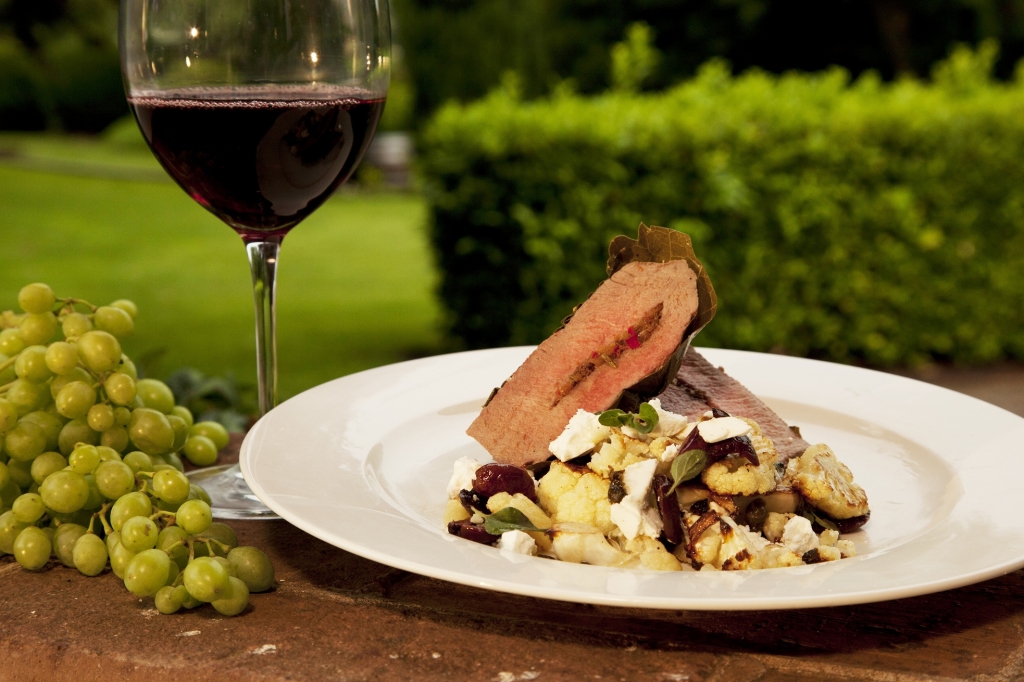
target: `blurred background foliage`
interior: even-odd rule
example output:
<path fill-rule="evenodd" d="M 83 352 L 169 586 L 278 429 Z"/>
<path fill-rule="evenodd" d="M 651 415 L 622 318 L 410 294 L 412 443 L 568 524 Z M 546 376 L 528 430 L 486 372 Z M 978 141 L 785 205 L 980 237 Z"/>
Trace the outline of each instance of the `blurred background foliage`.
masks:
<path fill-rule="evenodd" d="M 887 79 L 902 74 L 926 75 L 954 42 L 976 43 L 986 38 L 999 39 L 1002 49 L 994 71 L 999 78 L 1010 77 L 1015 62 L 1024 54 L 1024 0 L 836 0 L 824 3 L 807 0 L 394 0 L 397 64 L 383 130 L 415 129 L 446 100 L 473 101 L 498 85 L 509 71 L 516 74 L 525 98 L 544 96 L 559 88 L 573 88 L 582 93 L 597 93 L 611 87 L 661 89 L 693 75 L 700 64 L 712 57 L 725 58 L 737 73 L 755 66 L 774 73 L 792 70 L 816 71 L 837 64 L 855 75 L 873 69 Z M 0 0 L 0 129 L 31 130 L 99 131 L 126 112 L 117 63 L 117 0 Z M 622 68 L 622 43 L 653 43 L 650 63 Z"/>

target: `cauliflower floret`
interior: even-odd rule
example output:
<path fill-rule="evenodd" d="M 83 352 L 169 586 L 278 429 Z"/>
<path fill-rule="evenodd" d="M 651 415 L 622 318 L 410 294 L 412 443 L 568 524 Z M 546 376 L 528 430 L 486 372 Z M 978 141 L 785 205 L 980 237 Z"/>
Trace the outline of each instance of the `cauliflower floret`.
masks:
<path fill-rule="evenodd" d="M 837 530 L 825 529 L 819 536 L 820 545 L 825 546 L 835 546 L 839 538 L 839 534 Z"/>
<path fill-rule="evenodd" d="M 589 468 L 604 476 L 609 476 L 611 472 L 624 470 L 627 466 L 650 458 L 648 452 L 649 448 L 647 444 L 641 440 L 626 437 L 621 432 L 614 430 L 610 437 L 610 441 L 597 449 L 588 464 Z"/>
<path fill-rule="evenodd" d="M 741 526 L 728 516 L 723 516 L 720 521 L 719 532 L 722 538 L 717 559 L 714 564 L 722 570 L 740 570 L 760 568 L 759 554 L 769 543 L 765 539 Z"/>
<path fill-rule="evenodd" d="M 639 555 L 641 567 L 651 570 L 674 571 L 682 570 L 682 566 L 675 556 L 668 552 L 662 543 L 653 538 L 645 536 L 639 536 L 625 544 L 625 551 Z"/>
<path fill-rule="evenodd" d="M 778 542 L 781 540 L 786 523 L 796 515 L 792 513 L 780 513 L 770 512 L 767 517 L 763 525 L 762 530 L 765 538 L 774 543 Z"/>
<path fill-rule="evenodd" d="M 488 509 L 491 513 L 495 513 L 505 508 L 510 507 L 516 508 L 524 514 L 534 526 L 543 530 L 527 532 L 536 544 L 540 551 L 544 553 L 550 552 L 552 545 L 550 537 L 542 531 L 550 528 L 552 524 L 551 520 L 544 511 L 523 494 L 510 495 L 506 492 L 500 492 L 490 497 L 487 503 Z"/>
<path fill-rule="evenodd" d="M 547 474 L 541 478 L 537 490 L 540 506 L 548 515 L 554 523 L 579 523 L 594 527 L 606 534 L 616 528 L 610 517 L 610 502 L 608 498 L 609 481 L 593 472 L 578 472 L 560 462 L 553 462 Z"/>
<path fill-rule="evenodd" d="M 443 519 L 445 525 L 455 521 L 460 521 L 470 518 L 470 514 L 461 503 L 458 499 L 449 499 L 446 505 Z"/>
<path fill-rule="evenodd" d="M 774 568 L 804 565 L 802 559 L 791 550 L 781 544 L 771 543 L 764 548 L 759 555 L 760 564 L 758 568 Z"/>
<path fill-rule="evenodd" d="M 840 552 L 843 558 L 848 558 L 856 556 L 856 547 L 852 541 L 844 539 L 841 539 L 836 542 L 835 546 Z"/>
<path fill-rule="evenodd" d="M 730 457 L 706 467 L 701 476 L 703 482 L 714 492 L 721 495 L 746 495 L 765 494 L 775 489 L 776 483 L 775 466 L 778 456 L 773 442 L 763 434 L 757 424 L 751 420 L 743 419 L 751 428 L 749 437 L 759 461 L 759 465 L 755 466 L 742 457 Z"/>
<path fill-rule="evenodd" d="M 810 504 L 837 519 L 845 519 L 863 515 L 869 512 L 867 496 L 864 490 L 854 482 L 853 475 L 849 468 L 839 461 L 829 447 L 824 444 L 818 444 L 807 449 L 801 456 L 790 461 L 787 468 L 787 477 L 791 479 L 793 486 Z"/>
<path fill-rule="evenodd" d="M 841 551 L 834 547 L 830 546 L 820 545 L 817 549 L 819 558 L 823 561 L 835 561 L 841 559 L 842 557 Z"/>
<path fill-rule="evenodd" d="M 552 550 L 555 556 L 560 560 L 572 563 L 583 563 L 602 566 L 627 566 L 631 563 L 638 563 L 635 556 L 622 551 L 611 545 L 605 537 L 595 529 L 575 524 L 567 524 L 565 528 L 557 527 L 553 530 Z"/>

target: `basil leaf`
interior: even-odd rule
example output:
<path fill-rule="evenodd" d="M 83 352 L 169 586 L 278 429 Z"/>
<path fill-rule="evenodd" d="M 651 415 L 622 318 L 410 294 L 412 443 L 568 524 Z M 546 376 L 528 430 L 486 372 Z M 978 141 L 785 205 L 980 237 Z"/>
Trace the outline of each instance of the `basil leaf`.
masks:
<path fill-rule="evenodd" d="M 601 413 L 599 416 L 599 424 L 611 427 L 620 427 L 626 424 L 631 420 L 632 416 L 624 411 L 617 409 L 613 409 Z"/>
<path fill-rule="evenodd" d="M 648 434 L 657 426 L 659 419 L 657 412 L 649 403 L 642 403 L 639 408 L 639 414 L 635 416 L 630 415 L 630 426 L 641 434 Z"/>
<path fill-rule="evenodd" d="M 813 510 L 805 507 L 800 514 L 813 523 L 815 523 L 824 528 L 829 530 L 838 531 L 838 526 L 832 521 L 817 515 Z"/>
<path fill-rule="evenodd" d="M 506 507 L 493 514 L 486 517 L 484 527 L 487 532 L 493 535 L 501 535 L 502 533 L 514 530 L 531 531 L 539 531 L 540 529 L 533 525 L 525 514 L 519 510 L 513 507 Z"/>
<path fill-rule="evenodd" d="M 682 453 L 675 458 L 672 463 L 670 472 L 673 479 L 673 484 L 668 492 L 671 493 L 682 483 L 695 477 L 701 473 L 707 464 L 707 459 L 705 451 L 697 449 L 693 449 Z"/>

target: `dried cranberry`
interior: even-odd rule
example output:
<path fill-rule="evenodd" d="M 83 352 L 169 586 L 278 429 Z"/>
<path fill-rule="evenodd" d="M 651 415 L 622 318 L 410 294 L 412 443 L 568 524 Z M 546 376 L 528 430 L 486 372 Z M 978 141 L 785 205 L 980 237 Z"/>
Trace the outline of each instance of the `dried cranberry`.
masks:
<path fill-rule="evenodd" d="M 505 492 L 511 495 L 521 493 L 532 501 L 537 502 L 536 489 L 533 478 L 526 469 L 514 465 L 491 463 L 477 469 L 473 485 L 473 490 L 480 495 L 488 498 L 500 492 Z"/>
<path fill-rule="evenodd" d="M 674 491 L 669 493 L 672 483 L 672 479 L 664 475 L 658 475 L 653 478 L 652 484 L 656 497 L 663 524 L 663 529 L 666 540 L 673 545 L 680 545 L 683 541 L 683 534 L 679 504 Z"/>
<path fill-rule="evenodd" d="M 448 532 L 453 535 L 478 543 L 488 545 L 492 545 L 499 537 L 487 532 L 483 526 L 474 524 L 467 520 L 453 521 L 448 524 Z"/>
<path fill-rule="evenodd" d="M 702 515 L 710 511 L 710 501 L 706 498 L 701 498 L 692 503 L 689 509 L 690 513 L 698 515 Z"/>
<path fill-rule="evenodd" d="M 802 561 L 806 564 L 813 564 L 825 562 L 825 559 L 821 557 L 818 548 L 810 549 L 802 555 Z"/>

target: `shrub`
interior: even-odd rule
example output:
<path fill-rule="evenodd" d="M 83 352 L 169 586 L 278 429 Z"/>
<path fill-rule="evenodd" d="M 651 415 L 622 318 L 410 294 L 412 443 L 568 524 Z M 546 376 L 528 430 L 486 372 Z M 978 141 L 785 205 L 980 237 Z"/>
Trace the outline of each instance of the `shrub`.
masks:
<path fill-rule="evenodd" d="M 931 85 L 909 79 L 885 86 L 871 73 L 851 83 L 845 71 L 773 76 L 755 70 L 734 78 L 723 63 L 709 62 L 695 79 L 658 95 L 610 94 L 590 99 L 561 91 L 548 100 L 524 103 L 507 87 L 468 107 L 449 104 L 430 123 L 421 140 L 421 168 L 430 205 L 432 243 L 443 273 L 439 291 L 449 314 L 449 333 L 467 347 L 538 342 L 603 278 L 606 244 L 617 233 L 633 234 L 640 220 L 688 231 L 715 284 L 720 303 L 718 317 L 702 333 L 698 343 L 888 365 L 946 358 L 969 363 L 1024 356 L 1024 103 L 1024 79 L 997 85 L 986 76 L 994 51 L 972 53 L 964 48 L 937 68 Z"/>

